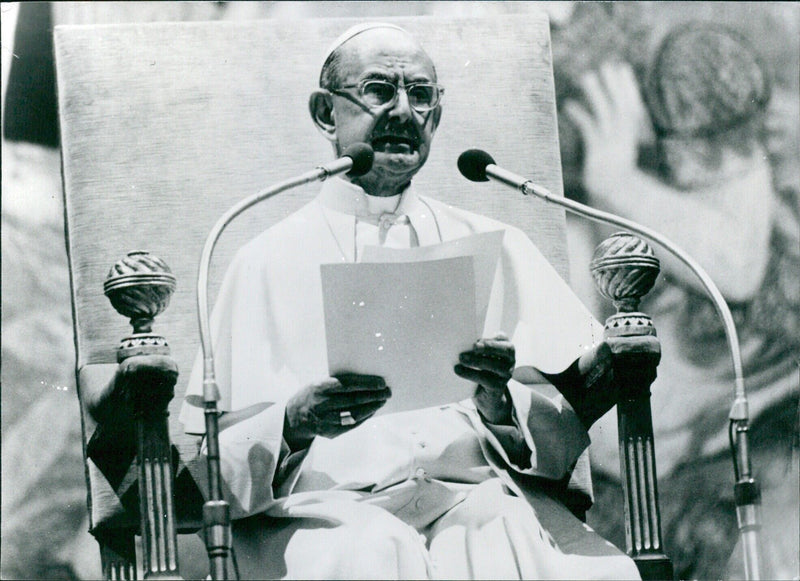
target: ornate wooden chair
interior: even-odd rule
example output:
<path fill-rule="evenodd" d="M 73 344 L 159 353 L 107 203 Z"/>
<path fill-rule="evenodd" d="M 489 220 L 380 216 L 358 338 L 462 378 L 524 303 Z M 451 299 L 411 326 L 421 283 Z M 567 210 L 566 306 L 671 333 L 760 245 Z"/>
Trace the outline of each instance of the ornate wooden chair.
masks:
<path fill-rule="evenodd" d="M 345 20 L 322 19 L 298 21 L 257 21 L 245 23 L 175 23 L 57 27 L 55 37 L 68 249 L 71 277 L 79 395 L 82 401 L 91 527 L 100 544 L 107 578 L 136 576 L 134 534 L 141 534 L 143 557 L 138 574 L 160 579 L 178 574 L 175 534 L 199 529 L 205 466 L 194 467 L 197 445 L 167 413 L 175 417 L 199 343 L 195 299 L 195 282 L 202 243 L 217 218 L 237 201 L 269 184 L 308 170 L 332 157 L 328 143 L 319 137 L 307 114 L 307 97 L 314 88 L 326 45 L 352 23 Z M 547 18 L 515 16 L 488 20 L 447 20 L 427 17 L 394 19 L 419 37 L 437 64 L 439 76 L 447 91 L 444 115 L 429 162 L 416 181 L 437 198 L 523 228 L 565 278 L 567 271 L 563 210 L 536 200 L 521 200 L 497 185 L 475 187 L 457 175 L 456 160 L 461 151 L 474 146 L 490 147 L 497 157 L 554 192 L 562 192 Z M 153 332 L 167 338 L 181 373 L 169 410 L 143 396 L 138 400 L 139 452 L 129 446 L 102 448 L 97 430 L 113 430 L 115 426 L 98 425 L 86 411 L 86 401 L 112 378 L 117 368 L 120 338 L 127 352 L 164 352 L 167 348 Z M 253 236 L 311 199 L 318 189 L 312 185 L 270 200 L 234 222 L 219 242 L 211 270 L 212 302 L 232 253 Z M 629 551 L 642 561 L 662 558 L 653 468 L 628 484 L 632 519 Z M 649 382 L 631 378 L 635 396 L 647 403 Z M 134 336 L 119 313 L 132 320 Z M 598 261 L 599 272 L 608 272 L 609 264 Z"/>

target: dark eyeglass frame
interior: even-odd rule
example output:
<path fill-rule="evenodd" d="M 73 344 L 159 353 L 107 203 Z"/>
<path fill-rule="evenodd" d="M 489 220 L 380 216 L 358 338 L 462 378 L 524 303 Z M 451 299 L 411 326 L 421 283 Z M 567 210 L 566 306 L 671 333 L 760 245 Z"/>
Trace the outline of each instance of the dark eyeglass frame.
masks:
<path fill-rule="evenodd" d="M 337 88 L 328 89 L 332 93 L 350 99 L 354 98 L 344 90 L 348 89 L 358 89 L 359 98 L 358 102 L 364 106 L 371 110 L 376 110 L 393 107 L 397 102 L 400 88 L 406 93 L 410 107 L 419 113 L 426 113 L 434 109 L 441 103 L 444 93 L 445 88 L 436 83 L 428 82 L 415 82 L 406 84 L 404 83 L 398 84 L 381 79 L 366 79 L 356 84 L 344 85 Z M 374 84 L 393 88 L 393 97 L 387 102 L 380 104 L 373 104 L 364 99 L 365 89 L 370 84 Z M 434 102 L 429 105 L 422 105 L 413 103 L 410 92 L 416 87 L 429 87 L 435 89 L 435 95 Z"/>

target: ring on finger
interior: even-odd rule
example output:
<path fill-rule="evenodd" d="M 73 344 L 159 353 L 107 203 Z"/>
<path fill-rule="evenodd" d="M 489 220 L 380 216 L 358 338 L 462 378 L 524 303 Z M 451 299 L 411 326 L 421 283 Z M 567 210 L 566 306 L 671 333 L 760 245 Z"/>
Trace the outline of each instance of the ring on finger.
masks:
<path fill-rule="evenodd" d="M 339 413 L 340 419 L 340 426 L 350 426 L 355 424 L 356 422 L 351 412 L 346 410 Z"/>

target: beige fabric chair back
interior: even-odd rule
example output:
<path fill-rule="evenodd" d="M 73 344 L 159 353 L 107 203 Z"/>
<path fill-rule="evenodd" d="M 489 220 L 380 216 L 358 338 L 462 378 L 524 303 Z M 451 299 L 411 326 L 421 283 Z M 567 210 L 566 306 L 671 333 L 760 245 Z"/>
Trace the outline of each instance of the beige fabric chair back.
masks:
<path fill-rule="evenodd" d="M 171 409 L 176 419 L 191 364 L 199 346 L 195 305 L 195 280 L 202 243 L 217 218 L 235 202 L 273 183 L 308 170 L 332 158 L 330 146 L 315 130 L 308 113 L 308 94 L 315 89 L 325 49 L 352 21 L 341 19 L 81 26 L 58 27 L 55 36 L 69 256 L 80 391 L 90 382 L 104 382 L 113 372 L 118 341 L 131 331 L 127 321 L 113 310 L 103 293 L 103 282 L 111 266 L 131 250 L 147 250 L 165 260 L 177 277 L 177 289 L 167 310 L 155 320 L 154 331 L 167 337 L 182 373 Z M 455 159 L 466 148 L 479 147 L 491 152 L 499 164 L 530 177 L 555 192 L 562 192 L 548 24 L 545 15 L 515 16 L 485 20 L 424 17 L 390 19 L 418 37 L 435 61 L 440 81 L 446 88 L 443 117 L 428 163 L 416 180 L 420 192 L 515 225 L 525 230 L 565 277 L 567 271 L 563 212 L 494 184 L 474 184 L 459 176 Z M 212 299 L 233 252 L 244 242 L 311 199 L 319 187 L 309 186 L 269 201 L 235 221 L 219 242 L 211 273 Z M 185 455 L 195 450 L 174 419 L 171 434 Z M 90 464 L 92 495 L 101 497 L 108 492 Z M 96 497 L 92 503 L 94 524 L 104 516 Z M 92 421 L 86 418 L 86 433 L 91 435 Z"/>

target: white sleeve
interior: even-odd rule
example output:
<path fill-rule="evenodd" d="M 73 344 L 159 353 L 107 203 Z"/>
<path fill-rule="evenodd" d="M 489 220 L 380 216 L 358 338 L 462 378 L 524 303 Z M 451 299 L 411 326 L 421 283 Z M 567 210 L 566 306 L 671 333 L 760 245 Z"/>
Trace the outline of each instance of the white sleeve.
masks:
<path fill-rule="evenodd" d="M 504 314 L 500 330 L 510 335 L 515 346 L 517 367 L 533 367 L 547 373 L 560 373 L 585 352 L 603 341 L 603 326 L 599 323 L 531 241 L 521 231 L 509 228 L 504 239 L 503 270 Z"/>
<path fill-rule="evenodd" d="M 581 454 L 586 450 L 590 443 L 588 432 L 572 409 L 560 395 L 551 399 L 530 388 L 512 379 L 508 385 L 519 427 L 531 452 L 531 468 L 522 472 L 558 480 L 570 473 Z"/>
<path fill-rule="evenodd" d="M 519 473 L 555 480 L 560 480 L 570 474 L 581 456 L 591 443 L 587 431 L 575 413 L 561 396 L 552 399 L 512 379 L 508 385 L 513 404 L 515 425 L 488 427 L 481 419 L 471 399 L 461 403 L 475 412 L 473 422 L 496 454 L 500 456 L 506 465 Z M 522 453 L 529 454 L 524 460 L 513 458 L 496 434 L 491 430 L 499 428 L 502 439 L 525 445 Z"/>
<path fill-rule="evenodd" d="M 308 450 L 303 450 L 292 453 L 282 436 L 285 411 L 285 404 L 276 403 L 220 431 L 219 436 L 220 464 L 224 495 L 230 504 L 233 518 L 239 518 L 263 512 L 270 507 L 281 493 L 276 488 L 276 482 L 280 490 L 290 490 L 299 473 L 299 462 L 287 462 L 288 458 L 302 459 Z M 201 455 L 206 456 L 205 444 L 201 450 Z"/>

